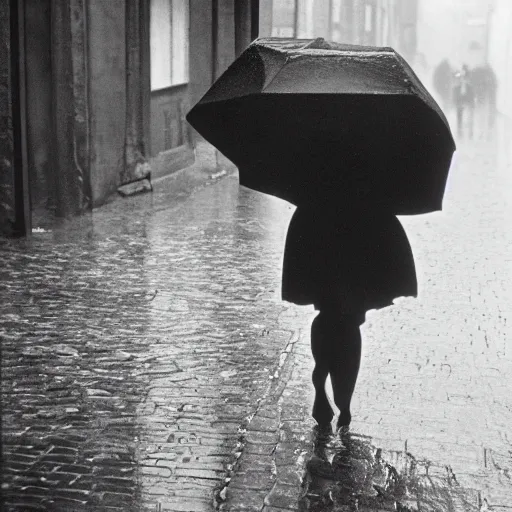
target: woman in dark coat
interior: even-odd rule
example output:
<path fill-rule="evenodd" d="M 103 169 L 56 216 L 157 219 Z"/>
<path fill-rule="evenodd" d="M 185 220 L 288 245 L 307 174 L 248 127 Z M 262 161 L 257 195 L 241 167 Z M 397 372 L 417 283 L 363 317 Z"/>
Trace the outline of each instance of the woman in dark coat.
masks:
<path fill-rule="evenodd" d="M 433 74 L 433 85 L 434 89 L 441 99 L 442 106 L 445 111 L 450 107 L 452 96 L 453 71 L 448 60 L 444 58 L 436 67 Z"/>
<path fill-rule="evenodd" d="M 298 206 L 291 220 L 286 241 L 283 270 L 282 299 L 300 305 L 312 304 L 319 313 L 313 321 L 311 332 L 311 345 L 315 364 L 313 378 L 316 394 L 312 415 L 320 426 L 328 426 L 335 416 L 325 393 L 326 378 L 330 373 L 335 403 L 340 412 L 337 424 L 338 428 L 348 426 L 351 420 L 350 405 L 359 370 L 361 354 L 361 342 L 360 325 L 364 323 L 366 311 L 392 305 L 395 298 L 402 296 L 417 296 L 417 283 L 413 255 L 406 235 L 396 216 L 380 209 L 374 213 L 361 206 L 338 206 L 328 207 L 318 204 Z"/>

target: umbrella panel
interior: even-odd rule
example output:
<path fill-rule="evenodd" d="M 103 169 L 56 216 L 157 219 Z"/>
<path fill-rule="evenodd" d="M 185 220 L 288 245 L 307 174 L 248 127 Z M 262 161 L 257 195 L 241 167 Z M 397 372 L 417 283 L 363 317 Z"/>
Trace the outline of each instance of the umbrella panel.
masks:
<path fill-rule="evenodd" d="M 275 195 L 295 204 L 314 202 L 346 203 L 353 201 L 364 201 L 390 208 L 398 214 L 422 213 L 440 209 L 454 144 L 448 127 L 436 113 L 418 98 L 411 95 L 260 94 L 224 101 L 200 104 L 189 114 L 190 121 L 200 133 L 239 167 L 241 184 L 259 191 Z"/>

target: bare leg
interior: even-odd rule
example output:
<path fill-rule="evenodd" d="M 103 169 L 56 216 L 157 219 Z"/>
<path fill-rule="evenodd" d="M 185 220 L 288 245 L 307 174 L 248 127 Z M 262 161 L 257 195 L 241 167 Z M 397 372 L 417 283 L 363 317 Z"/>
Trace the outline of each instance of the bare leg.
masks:
<path fill-rule="evenodd" d="M 335 403 L 340 412 L 337 426 L 348 426 L 351 421 L 350 405 L 359 372 L 361 356 L 361 336 L 358 318 L 349 316 L 342 317 L 332 314 L 327 314 L 324 321 L 330 335 L 331 345 L 329 360 L 329 371 L 332 384 Z"/>
<path fill-rule="evenodd" d="M 313 372 L 312 379 L 315 390 L 315 399 L 312 414 L 313 417 L 321 427 L 328 426 L 334 417 L 334 413 L 329 403 L 325 389 L 325 385 L 329 370 L 329 363 L 332 341 L 325 331 L 322 313 L 318 314 L 313 321 L 311 331 L 311 347 L 315 365 Z"/>

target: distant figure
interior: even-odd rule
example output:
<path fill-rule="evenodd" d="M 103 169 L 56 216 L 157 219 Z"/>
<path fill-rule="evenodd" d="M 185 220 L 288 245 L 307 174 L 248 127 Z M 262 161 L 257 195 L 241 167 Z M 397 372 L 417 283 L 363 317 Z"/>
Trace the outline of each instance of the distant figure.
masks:
<path fill-rule="evenodd" d="M 451 106 L 452 102 L 453 82 L 453 77 L 454 73 L 447 59 L 443 59 L 435 68 L 433 76 L 433 86 L 435 91 L 440 98 L 443 110 L 447 111 Z"/>
<path fill-rule="evenodd" d="M 453 91 L 453 98 L 456 109 L 457 117 L 457 133 L 460 138 L 465 135 L 465 128 L 467 128 L 467 134 L 469 138 L 473 137 L 474 114 L 475 106 L 475 94 L 468 66 L 464 64 L 461 69 L 455 75 L 455 85 Z"/>
<path fill-rule="evenodd" d="M 491 134 L 495 125 L 497 105 L 496 106 L 498 84 L 496 75 L 490 65 L 485 65 L 476 67 L 470 70 L 469 75 L 474 92 L 475 102 L 476 116 L 478 120 L 478 125 L 483 131 L 482 136 Z"/>
<path fill-rule="evenodd" d="M 341 204 L 328 206 L 324 203 L 298 206 L 291 220 L 286 241 L 283 270 L 282 298 L 299 305 L 313 304 L 318 313 L 311 326 L 311 348 L 315 363 L 312 379 L 316 392 L 312 415 L 321 428 L 328 428 L 334 415 L 325 391 L 326 378 L 330 375 L 335 403 L 339 411 L 337 428 L 347 428 L 352 419 L 350 407 L 359 369 L 361 356 L 361 340 L 360 325 L 364 323 L 366 311 L 392 305 L 395 298 L 402 296 L 417 296 L 417 282 L 413 256 L 406 234 L 396 216 L 380 209 L 375 213 L 360 206 Z"/>

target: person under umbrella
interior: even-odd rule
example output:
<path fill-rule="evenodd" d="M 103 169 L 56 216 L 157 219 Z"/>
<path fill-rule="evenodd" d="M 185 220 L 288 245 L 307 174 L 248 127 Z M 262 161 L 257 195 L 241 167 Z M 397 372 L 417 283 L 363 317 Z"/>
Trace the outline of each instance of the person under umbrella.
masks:
<path fill-rule="evenodd" d="M 291 220 L 285 244 L 282 284 L 282 299 L 300 305 L 313 305 L 318 312 L 311 326 L 311 348 L 315 363 L 313 381 L 316 393 L 312 415 L 320 427 L 329 427 L 334 415 L 325 391 L 326 378 L 330 375 L 335 405 L 340 411 L 336 428 L 347 427 L 351 421 L 350 406 L 358 375 L 361 356 L 361 340 L 360 325 L 364 323 L 366 311 L 391 306 L 395 298 L 403 296 L 417 296 L 417 282 L 413 255 L 406 234 L 397 218 L 390 209 L 380 206 L 376 208 L 371 206 L 360 197 L 365 191 L 359 190 L 350 198 L 340 201 L 313 201 L 298 206 Z M 361 160 L 354 158 L 355 153 L 346 155 L 343 161 L 332 161 L 327 165 L 357 168 Z"/>
<path fill-rule="evenodd" d="M 297 207 L 290 224 L 285 245 L 281 298 L 299 305 L 313 304 L 319 312 L 312 325 L 311 342 L 315 364 L 313 379 L 316 394 L 312 414 L 320 427 L 329 427 L 334 416 L 325 391 L 326 376 L 331 376 L 335 404 L 339 408 L 338 427 L 346 429 L 351 421 L 350 405 L 357 379 L 361 355 L 360 327 L 368 310 L 390 306 L 396 297 L 418 295 L 413 255 L 405 233 L 396 216 L 420 214 L 440 210 L 448 173 L 455 146 L 448 123 L 441 110 L 406 62 L 392 49 L 331 43 L 322 39 L 310 40 L 269 38 L 256 40 L 226 71 L 187 115 L 187 119 L 196 130 L 238 166 L 241 185 L 284 199 Z"/>

